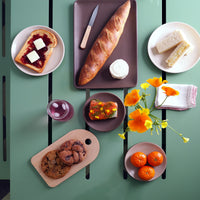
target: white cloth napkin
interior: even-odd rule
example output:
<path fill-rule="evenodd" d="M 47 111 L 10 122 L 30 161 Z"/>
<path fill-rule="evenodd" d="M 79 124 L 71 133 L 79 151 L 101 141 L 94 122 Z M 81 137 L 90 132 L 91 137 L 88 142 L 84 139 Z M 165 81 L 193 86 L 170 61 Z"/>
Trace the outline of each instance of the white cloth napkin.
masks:
<path fill-rule="evenodd" d="M 157 93 L 155 101 L 155 107 L 157 107 L 159 109 L 164 109 L 181 110 L 186 110 L 188 109 L 196 106 L 197 87 L 193 85 L 181 84 L 164 84 L 157 88 Z M 159 105 L 161 105 L 164 100 L 166 96 L 166 95 L 162 89 L 161 90 L 162 86 L 167 86 L 179 91 L 179 95 L 175 96 L 169 96 L 162 106 L 159 107 Z"/>

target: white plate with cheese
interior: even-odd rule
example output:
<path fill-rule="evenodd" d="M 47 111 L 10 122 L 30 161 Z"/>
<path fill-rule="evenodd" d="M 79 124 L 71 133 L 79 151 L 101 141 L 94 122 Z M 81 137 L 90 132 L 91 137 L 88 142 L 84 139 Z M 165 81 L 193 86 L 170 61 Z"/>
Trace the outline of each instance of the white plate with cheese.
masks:
<path fill-rule="evenodd" d="M 199 34 L 194 28 L 187 24 L 180 22 L 171 22 L 160 26 L 153 32 L 149 39 L 148 46 L 148 53 L 150 58 L 154 65 L 160 69 L 161 70 L 170 73 L 180 73 L 192 69 L 199 60 L 200 56 L 200 36 Z M 160 41 L 161 41 L 168 36 L 168 35 L 176 30 L 180 30 L 183 34 L 187 41 L 191 44 L 192 48 L 191 52 L 179 59 L 172 67 L 168 67 L 166 60 L 170 55 L 174 49 L 171 49 L 163 53 L 159 53 L 156 47 L 156 44 Z"/>
<path fill-rule="evenodd" d="M 14 63 L 17 67 L 19 69 L 23 72 L 29 75 L 36 76 L 41 76 L 46 75 L 52 72 L 57 69 L 60 65 L 64 57 L 65 52 L 65 48 L 64 43 L 60 35 L 54 30 L 46 26 L 36 25 L 35 26 L 31 26 L 24 29 L 20 32 L 17 34 L 12 43 L 11 50 L 11 55 Z M 24 44 L 24 43 L 29 36 L 32 31 L 36 30 L 37 29 L 43 29 L 47 30 L 51 32 L 56 36 L 57 40 L 57 45 L 54 49 L 52 54 L 48 62 L 47 63 L 45 68 L 43 72 L 41 73 L 36 72 L 18 63 L 14 60 L 16 56 Z"/>

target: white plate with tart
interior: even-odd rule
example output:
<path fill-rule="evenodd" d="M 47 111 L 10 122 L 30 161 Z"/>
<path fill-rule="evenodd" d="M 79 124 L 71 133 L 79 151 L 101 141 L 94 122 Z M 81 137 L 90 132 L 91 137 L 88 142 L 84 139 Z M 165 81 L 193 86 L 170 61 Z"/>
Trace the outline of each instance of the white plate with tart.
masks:
<path fill-rule="evenodd" d="M 84 119 L 88 126 L 89 126 L 95 130 L 99 131 L 104 132 L 110 131 L 115 129 L 121 124 L 124 119 L 126 111 L 123 103 L 120 98 L 113 94 L 105 92 L 101 93 L 99 93 L 95 94 L 88 99 L 85 103 L 83 109 L 83 113 Z M 101 116 L 103 115 L 96 114 L 95 115 L 96 111 L 94 112 L 92 111 L 90 106 L 92 101 L 92 100 L 96 100 L 104 104 L 102 108 L 100 107 L 99 106 L 99 111 L 105 112 L 106 116 L 108 113 L 108 115 L 107 119 L 101 119 L 102 118 Z M 110 109 L 109 102 L 111 102 L 113 107 L 114 104 L 117 104 L 117 110 L 114 110 L 118 113 L 113 113 L 113 117 L 112 115 L 111 117 L 112 113 L 110 113 Z M 92 114 L 95 117 L 100 117 L 100 119 L 99 119 L 93 120 L 93 118 L 91 119 L 89 115 L 92 113 L 90 112 L 93 112 Z"/>
<path fill-rule="evenodd" d="M 41 76 L 46 75 L 52 72 L 57 69 L 60 65 L 64 57 L 65 52 L 65 48 L 64 43 L 60 35 L 54 30 L 46 26 L 36 25 L 35 26 L 31 26 L 24 29 L 20 32 L 17 34 L 12 43 L 11 50 L 11 55 L 14 63 L 17 67 L 20 70 L 25 73 L 29 75 L 36 76 Z M 53 49 L 52 53 L 44 69 L 41 73 L 39 73 L 15 61 L 15 59 L 18 54 L 22 48 L 26 41 L 28 39 L 32 32 L 40 29 L 42 29 L 54 34 L 57 40 L 57 44 Z"/>
<path fill-rule="evenodd" d="M 155 30 L 151 35 L 149 39 L 148 46 L 148 53 L 151 60 L 156 67 L 163 71 L 170 73 L 179 73 L 187 71 L 193 68 L 199 60 L 200 56 L 200 36 L 199 34 L 194 28 L 187 24 L 180 22 L 171 22 L 162 25 Z M 159 53 L 156 47 L 158 43 L 166 38 L 172 33 L 177 30 L 182 32 L 181 33 L 183 34 L 184 38 L 191 46 L 192 47 L 190 52 L 185 54 L 171 67 L 170 68 L 166 62 L 172 52 L 174 52 L 174 51 L 176 47 L 170 49 L 162 53 Z"/>

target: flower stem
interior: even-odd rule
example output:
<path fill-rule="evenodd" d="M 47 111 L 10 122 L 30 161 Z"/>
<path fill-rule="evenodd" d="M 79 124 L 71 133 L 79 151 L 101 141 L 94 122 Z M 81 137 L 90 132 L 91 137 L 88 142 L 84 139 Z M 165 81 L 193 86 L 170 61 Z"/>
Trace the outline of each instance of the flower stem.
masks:
<path fill-rule="evenodd" d="M 138 102 L 138 106 L 140 109 L 144 109 L 143 108 Z"/>
<path fill-rule="evenodd" d="M 180 133 L 173 128 L 169 125 L 168 124 L 168 128 L 169 128 L 174 132 L 180 136 Z"/>
<path fill-rule="evenodd" d="M 146 97 L 147 96 L 144 92 L 142 95 L 142 100 L 144 104 L 145 108 L 147 108 L 147 104 Z"/>
<path fill-rule="evenodd" d="M 162 103 L 156 108 L 158 108 L 162 106 L 168 97 L 169 96 L 166 96 Z"/>
<path fill-rule="evenodd" d="M 151 104 L 150 109 L 149 109 L 151 113 L 154 109 L 152 110 L 152 107 L 153 107 L 156 98 L 156 95 L 157 95 L 157 88 L 156 87 L 155 96 L 154 96 L 154 100 L 152 101 L 152 104 Z M 152 111 L 151 110 L 152 110 Z"/>
<path fill-rule="evenodd" d="M 150 111 L 151 112 L 152 112 L 162 106 L 168 97 L 169 96 L 166 96 L 162 103 L 155 108 Z M 155 101 L 155 100 L 154 99 L 154 101 Z"/>
<path fill-rule="evenodd" d="M 155 120 L 163 121 L 161 119 L 150 113 L 149 116 Z"/>

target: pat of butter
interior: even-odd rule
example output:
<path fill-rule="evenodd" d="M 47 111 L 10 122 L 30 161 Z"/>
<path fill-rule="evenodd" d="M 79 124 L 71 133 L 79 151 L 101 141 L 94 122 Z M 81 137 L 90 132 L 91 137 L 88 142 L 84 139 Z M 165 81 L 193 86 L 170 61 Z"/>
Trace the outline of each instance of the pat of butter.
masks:
<path fill-rule="evenodd" d="M 45 47 L 46 46 L 43 40 L 41 39 L 43 38 L 39 38 L 34 41 L 33 42 L 37 50 L 39 50 Z"/>
<path fill-rule="evenodd" d="M 27 56 L 30 62 L 32 63 L 36 61 L 40 58 L 36 51 L 34 50 L 32 51 L 31 52 L 27 54 Z"/>

